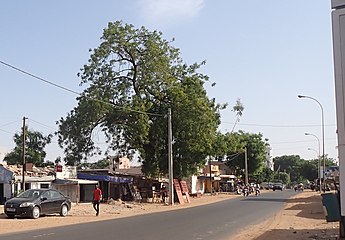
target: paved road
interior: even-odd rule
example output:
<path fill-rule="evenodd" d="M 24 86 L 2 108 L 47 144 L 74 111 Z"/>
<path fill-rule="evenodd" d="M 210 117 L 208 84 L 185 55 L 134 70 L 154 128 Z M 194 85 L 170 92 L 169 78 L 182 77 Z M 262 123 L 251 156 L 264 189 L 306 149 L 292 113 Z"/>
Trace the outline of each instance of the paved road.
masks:
<path fill-rule="evenodd" d="M 229 239 L 241 229 L 250 224 L 258 223 L 268 218 L 281 209 L 288 198 L 296 193 L 290 190 L 269 192 L 257 197 L 255 196 L 241 197 L 201 206 L 138 216 L 90 223 L 44 229 L 21 233 L 0 235 L 1 240 L 73 240 L 118 239 L 122 238 L 128 240 L 154 240 L 167 239 L 171 240 L 190 239 L 194 239 L 198 240 L 209 239 L 216 240 Z"/>

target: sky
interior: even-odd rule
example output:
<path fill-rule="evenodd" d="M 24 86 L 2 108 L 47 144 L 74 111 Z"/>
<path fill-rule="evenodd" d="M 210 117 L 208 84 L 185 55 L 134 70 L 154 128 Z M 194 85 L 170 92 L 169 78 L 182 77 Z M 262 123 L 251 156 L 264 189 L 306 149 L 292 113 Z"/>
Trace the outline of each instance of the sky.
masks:
<path fill-rule="evenodd" d="M 101 42 L 101 36 L 108 23 L 120 20 L 139 28 L 143 26 L 151 31 L 159 30 L 167 40 L 176 40 L 170 44 L 180 50 L 181 56 L 188 65 L 206 60 L 206 64 L 198 71 L 209 76 L 210 81 L 204 84 L 210 98 L 215 98 L 218 103 L 228 103 L 229 107 L 221 112 L 220 132 L 230 132 L 233 128 L 237 116 L 231 109 L 239 98 L 245 108 L 240 121 L 235 127 L 235 131 L 241 130 L 252 133 L 261 133 L 270 145 L 272 157 L 287 155 L 298 155 L 304 159 L 315 159 L 322 150 L 322 113 L 320 105 L 312 99 L 299 99 L 297 95 L 305 95 L 316 99 L 321 105 L 323 110 L 325 135 L 324 140 L 325 152 L 330 158 L 338 159 L 337 146 L 332 44 L 331 17 L 330 1 L 300 0 L 279 1 L 273 0 L 258 1 L 252 0 L 134 0 L 125 1 L 115 0 L 61 0 L 57 1 L 33 0 L 20 1 L 16 0 L 2 0 L 0 10 L 0 81 L 1 85 L 0 102 L 0 160 L 14 148 L 13 135 L 21 130 L 23 117 L 27 117 L 26 123 L 29 129 L 47 134 L 55 132 L 58 128 L 55 122 L 64 117 L 77 105 L 76 99 L 77 95 L 22 73 L 6 65 L 6 63 L 48 81 L 76 92 L 84 91 L 77 74 L 90 57 L 89 49 L 97 48 Z M 53 161 L 59 156 L 63 157 L 63 151 L 57 146 L 57 140 L 55 136 L 50 144 L 46 147 L 47 159 Z M 95 140 L 100 145 L 105 144 L 100 140 Z M 306 136 L 305 132 L 313 135 Z"/>

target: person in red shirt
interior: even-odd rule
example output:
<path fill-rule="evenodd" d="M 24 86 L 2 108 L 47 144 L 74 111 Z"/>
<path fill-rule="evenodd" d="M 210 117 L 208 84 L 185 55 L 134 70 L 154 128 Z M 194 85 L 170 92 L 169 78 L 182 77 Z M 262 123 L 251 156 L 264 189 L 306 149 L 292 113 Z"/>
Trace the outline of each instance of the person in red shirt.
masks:
<path fill-rule="evenodd" d="M 96 216 L 100 215 L 99 214 L 99 208 L 100 202 L 102 198 L 102 192 L 98 185 L 96 185 L 93 193 L 93 208 L 94 208 L 96 212 Z"/>

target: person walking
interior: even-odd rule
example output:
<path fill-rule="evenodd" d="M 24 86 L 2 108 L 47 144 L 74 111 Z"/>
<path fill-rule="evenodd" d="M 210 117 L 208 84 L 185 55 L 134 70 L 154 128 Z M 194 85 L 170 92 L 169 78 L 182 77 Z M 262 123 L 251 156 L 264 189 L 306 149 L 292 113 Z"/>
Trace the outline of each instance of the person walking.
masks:
<path fill-rule="evenodd" d="M 93 193 L 93 208 L 94 208 L 96 212 L 96 216 L 100 215 L 99 214 L 99 208 L 100 202 L 102 198 L 102 192 L 98 185 L 96 185 Z"/>

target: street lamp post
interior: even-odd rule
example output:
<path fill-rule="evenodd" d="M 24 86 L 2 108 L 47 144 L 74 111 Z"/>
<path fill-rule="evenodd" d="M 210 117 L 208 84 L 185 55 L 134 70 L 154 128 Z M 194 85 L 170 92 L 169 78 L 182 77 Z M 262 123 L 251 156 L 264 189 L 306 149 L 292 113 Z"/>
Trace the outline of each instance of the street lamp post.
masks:
<path fill-rule="evenodd" d="M 320 156 L 319 152 L 312 148 L 308 148 L 308 150 L 313 151 L 317 154 L 318 162 L 318 175 L 317 173 L 319 183 L 320 189 L 319 189 L 321 193 L 321 185 L 320 170 Z"/>
<path fill-rule="evenodd" d="M 316 138 L 318 142 L 318 178 L 320 189 L 320 193 L 321 191 L 321 173 L 320 175 L 321 169 L 321 163 L 320 148 L 320 142 L 319 138 L 315 135 L 310 133 L 305 133 L 306 136 L 312 136 Z M 308 150 L 313 150 L 309 148 L 308 148 Z"/>
<path fill-rule="evenodd" d="M 326 170 L 325 163 L 325 149 L 324 130 L 324 112 L 323 107 L 320 102 L 316 99 L 312 97 L 303 95 L 298 95 L 298 98 L 306 98 L 310 99 L 314 101 L 319 105 L 321 110 L 322 132 L 322 150 L 323 168 L 323 180 L 324 190 L 323 189 L 324 193 L 326 189 L 325 172 L 325 168 Z M 321 189 L 321 184 L 320 187 Z"/>

